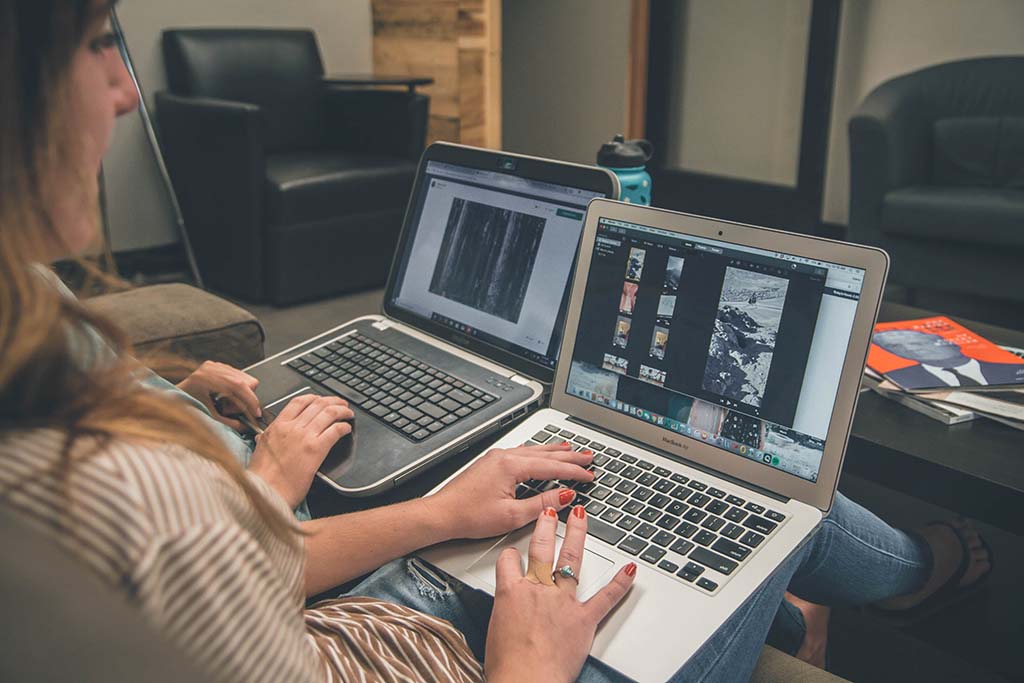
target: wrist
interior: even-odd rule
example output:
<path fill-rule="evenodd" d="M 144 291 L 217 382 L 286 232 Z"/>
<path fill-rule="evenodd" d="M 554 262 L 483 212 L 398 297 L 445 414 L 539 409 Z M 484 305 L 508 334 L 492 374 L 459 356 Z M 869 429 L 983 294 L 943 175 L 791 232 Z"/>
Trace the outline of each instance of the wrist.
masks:
<path fill-rule="evenodd" d="M 426 538 L 430 539 L 430 543 L 425 543 L 424 547 L 457 538 L 458 517 L 440 496 L 433 495 L 411 501 L 410 505 L 416 506 L 420 517 L 425 527 Z"/>

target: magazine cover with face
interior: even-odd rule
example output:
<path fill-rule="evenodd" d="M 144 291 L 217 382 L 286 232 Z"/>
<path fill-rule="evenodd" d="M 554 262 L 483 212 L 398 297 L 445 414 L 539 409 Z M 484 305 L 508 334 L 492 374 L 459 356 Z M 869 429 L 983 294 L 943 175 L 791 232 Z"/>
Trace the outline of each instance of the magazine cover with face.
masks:
<path fill-rule="evenodd" d="M 924 391 L 957 387 L 961 390 L 984 390 L 988 387 L 1024 386 L 1024 360 L 1006 351 L 946 317 L 940 316 L 923 319 L 876 324 L 867 365 L 906 391 Z"/>

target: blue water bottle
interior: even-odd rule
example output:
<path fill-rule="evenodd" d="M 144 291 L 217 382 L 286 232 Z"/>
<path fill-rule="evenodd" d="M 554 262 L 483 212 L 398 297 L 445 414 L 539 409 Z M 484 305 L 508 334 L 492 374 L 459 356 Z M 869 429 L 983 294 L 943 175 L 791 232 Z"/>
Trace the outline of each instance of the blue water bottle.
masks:
<path fill-rule="evenodd" d="M 651 177 L 646 169 L 646 164 L 652 158 L 653 148 L 649 141 L 641 139 L 625 141 L 623 134 L 616 134 L 611 142 L 604 143 L 597 154 L 597 163 L 616 174 L 620 182 L 621 190 L 619 199 L 624 202 L 645 205 L 650 205 L 651 191 Z"/>

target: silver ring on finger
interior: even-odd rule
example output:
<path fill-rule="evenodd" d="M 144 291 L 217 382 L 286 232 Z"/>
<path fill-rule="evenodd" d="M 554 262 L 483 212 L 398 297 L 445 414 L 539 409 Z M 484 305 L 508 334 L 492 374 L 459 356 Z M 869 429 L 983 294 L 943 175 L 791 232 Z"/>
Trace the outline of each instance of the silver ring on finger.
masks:
<path fill-rule="evenodd" d="M 575 572 L 570 565 L 564 565 L 556 570 L 553 574 L 553 578 L 556 576 L 563 578 L 572 579 L 578 586 L 579 580 Z"/>

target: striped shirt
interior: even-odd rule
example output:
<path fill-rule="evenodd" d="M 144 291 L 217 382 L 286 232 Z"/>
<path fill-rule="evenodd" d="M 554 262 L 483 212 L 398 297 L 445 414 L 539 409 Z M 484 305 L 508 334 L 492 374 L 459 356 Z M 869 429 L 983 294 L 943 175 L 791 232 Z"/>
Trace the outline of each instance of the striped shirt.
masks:
<path fill-rule="evenodd" d="M 484 674 L 462 636 L 450 623 L 402 606 L 367 598 L 346 598 L 326 601 L 304 610 L 304 555 L 301 538 L 281 539 L 270 533 L 242 492 L 220 467 L 176 445 L 150 446 L 113 441 L 87 459 L 77 459 L 66 476 L 60 454 L 65 435 L 52 429 L 0 436 L 0 503 L 12 506 L 131 601 L 152 624 L 191 659 L 221 681 L 328 681 L 481 683 Z M 259 491 L 288 515 L 284 501 L 256 475 L 247 474 Z M 76 454 L 94 446 L 84 438 L 76 444 Z"/>

